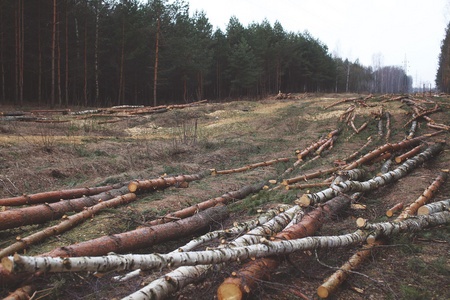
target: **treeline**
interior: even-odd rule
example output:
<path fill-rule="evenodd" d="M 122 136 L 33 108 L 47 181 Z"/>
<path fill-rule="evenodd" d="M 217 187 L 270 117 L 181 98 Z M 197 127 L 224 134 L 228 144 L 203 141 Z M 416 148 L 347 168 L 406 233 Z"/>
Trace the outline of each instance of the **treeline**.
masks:
<path fill-rule="evenodd" d="M 441 52 L 439 57 L 438 68 L 435 81 L 437 89 L 446 93 L 450 93 L 450 22 L 446 29 L 446 33 L 441 45 Z"/>
<path fill-rule="evenodd" d="M 225 30 L 218 29 L 214 31 L 205 13 L 197 12 L 190 17 L 188 4 L 182 0 L 168 2 L 164 0 L 152 0 L 145 3 L 135 0 L 2 0 L 0 4 L 0 68 L 1 102 L 19 105 L 26 103 L 55 106 L 79 105 L 90 106 L 130 104 L 155 105 L 186 102 L 207 98 L 214 99 L 245 97 L 254 98 L 276 93 L 280 90 L 287 92 L 393 92 L 406 91 L 412 83 L 400 67 L 380 67 L 375 70 L 331 55 L 326 45 L 306 32 L 294 33 L 285 31 L 279 21 L 272 25 L 267 21 L 249 24 L 246 28 L 235 17 L 231 18 Z"/>

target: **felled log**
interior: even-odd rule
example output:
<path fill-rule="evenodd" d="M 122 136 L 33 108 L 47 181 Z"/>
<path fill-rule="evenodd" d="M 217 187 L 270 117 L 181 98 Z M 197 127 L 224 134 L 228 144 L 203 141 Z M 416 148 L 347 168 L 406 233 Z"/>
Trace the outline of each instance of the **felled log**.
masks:
<path fill-rule="evenodd" d="M 433 109 L 422 112 L 421 113 L 416 115 L 403 126 L 404 127 L 408 126 L 410 124 L 414 121 L 424 116 L 441 110 L 441 108 L 440 107 L 436 107 Z"/>
<path fill-rule="evenodd" d="M 433 122 L 429 122 L 428 121 L 427 126 L 434 129 L 443 130 L 449 131 L 450 130 L 450 126 L 443 124 Z"/>
<path fill-rule="evenodd" d="M 242 172 L 252 169 L 260 167 L 267 166 L 280 162 L 286 162 L 290 160 L 290 158 L 277 158 L 279 159 L 275 159 L 258 163 L 253 164 L 243 167 L 235 169 L 224 170 L 220 170 L 218 171 L 214 169 L 210 170 L 212 175 L 229 174 L 233 173 Z"/>
<path fill-rule="evenodd" d="M 390 138 L 391 134 L 390 122 L 391 118 L 390 117 L 390 113 L 386 111 L 385 113 L 386 121 L 386 139 L 385 137 L 386 143 L 389 143 Z"/>
<path fill-rule="evenodd" d="M 396 213 L 398 211 L 403 209 L 403 203 L 401 202 L 399 203 L 398 203 L 388 210 L 386 212 L 387 217 L 392 217 L 394 213 Z"/>
<path fill-rule="evenodd" d="M 54 203 L 37 205 L 36 206 L 7 210 L 0 213 L 0 230 L 3 230 L 27 225 L 44 223 L 48 221 L 61 218 L 65 213 L 73 211 L 78 212 L 83 210 L 85 207 L 89 207 L 94 205 L 101 201 L 108 200 L 128 193 L 128 187 L 126 186 L 119 189 L 114 189 L 91 196 L 77 198 L 75 199 L 59 201 Z"/>
<path fill-rule="evenodd" d="M 114 189 L 117 189 L 129 183 L 126 183 L 121 183 L 112 185 L 97 187 L 92 187 L 78 188 L 65 190 L 46 192 L 34 194 L 25 195 L 17 197 L 0 199 L 0 206 L 17 206 L 33 204 L 48 202 L 47 203 L 73 198 L 78 198 L 84 196 L 89 196 L 94 195 Z"/>
<path fill-rule="evenodd" d="M 210 170 L 196 174 L 186 175 L 182 175 L 166 177 L 161 177 L 156 179 L 146 180 L 137 180 L 129 183 L 128 187 L 130 192 L 141 192 L 163 188 L 169 187 L 182 182 L 189 182 L 203 179 L 205 176 L 210 174 Z"/>
<path fill-rule="evenodd" d="M 148 225 L 154 225 L 161 224 L 173 221 L 175 219 L 182 219 L 191 216 L 200 211 L 214 206 L 220 204 L 226 204 L 234 200 L 238 199 L 242 199 L 252 193 L 255 193 L 261 190 L 266 184 L 266 181 L 251 185 L 247 185 L 236 191 L 233 191 L 226 193 L 219 197 L 210 199 L 180 210 L 175 212 L 170 213 L 160 218 L 148 222 Z"/>
<path fill-rule="evenodd" d="M 448 176 L 449 170 L 441 171 L 433 183 L 428 187 L 426 189 L 421 196 L 412 203 L 405 208 L 396 220 L 403 220 L 411 216 L 415 215 L 418 209 L 422 206 L 430 202 L 431 198 L 436 192 L 439 188 L 446 180 Z"/>
<path fill-rule="evenodd" d="M 300 189 L 298 190 L 304 189 L 318 187 L 324 186 L 328 186 L 331 184 L 327 183 L 312 183 L 310 184 L 303 184 L 287 185 L 286 184 L 285 189 L 289 190 L 296 189 Z"/>
<path fill-rule="evenodd" d="M 45 254 L 54 257 L 93 256 L 104 255 L 110 252 L 121 253 L 125 253 L 130 251 L 149 247 L 153 245 L 189 235 L 215 223 L 220 221 L 228 216 L 228 211 L 225 205 L 219 205 L 200 212 L 190 217 L 176 221 L 149 227 L 145 227 L 122 233 L 106 236 L 91 240 L 55 249 Z"/>
<path fill-rule="evenodd" d="M 354 159 L 356 157 L 363 151 L 371 144 L 373 140 L 371 136 L 370 136 L 365 144 L 359 149 L 355 152 L 351 154 L 347 157 L 342 160 L 343 161 L 348 161 Z"/>
<path fill-rule="evenodd" d="M 418 124 L 416 120 L 412 121 L 410 129 L 407 137 L 406 138 L 407 140 L 408 138 L 408 140 L 413 138 L 415 134 L 417 128 L 417 124 Z"/>
<path fill-rule="evenodd" d="M 226 279 L 218 289 L 217 295 L 220 300 L 225 299 L 242 299 L 243 295 L 248 294 L 257 285 L 257 281 L 268 277 L 272 271 L 280 264 L 281 259 L 279 256 L 267 257 L 246 263 L 239 271 L 233 273 L 235 275 Z M 314 235 L 314 232 L 319 229 L 324 222 L 334 214 L 350 205 L 350 201 L 347 197 L 341 196 L 327 202 L 324 206 L 317 208 L 308 214 L 304 216 L 300 222 L 288 227 L 275 236 L 275 239 L 284 240 L 289 240 L 298 239 Z"/>
<path fill-rule="evenodd" d="M 438 154 L 443 149 L 442 144 L 438 143 L 429 147 L 421 153 L 413 158 L 408 160 L 396 169 L 383 174 L 367 181 L 362 182 L 356 181 L 346 181 L 338 184 L 334 184 L 329 188 L 317 193 L 309 194 L 303 194 L 300 198 L 296 200 L 296 203 L 303 206 L 310 206 L 319 204 L 336 196 L 340 193 L 350 192 L 348 191 L 357 192 L 363 192 L 375 189 L 379 187 L 395 181 L 405 176 L 414 169 L 425 161 Z"/>
<path fill-rule="evenodd" d="M 325 109 L 327 109 L 334 106 L 338 105 L 342 103 L 349 102 L 354 102 L 358 100 L 363 100 L 362 96 L 357 98 L 347 99 L 343 99 L 335 102 L 331 104 L 324 108 Z"/>
<path fill-rule="evenodd" d="M 417 146 L 409 151 L 403 154 L 396 157 L 395 160 L 396 163 L 400 163 L 413 156 L 420 152 L 423 147 L 423 143 L 422 145 Z"/>
<path fill-rule="evenodd" d="M 312 173 L 306 174 L 299 176 L 287 179 L 283 179 L 282 184 L 286 186 L 303 180 L 306 181 L 309 179 L 320 177 L 320 176 L 332 173 L 342 168 L 338 167 L 332 167 L 334 168 L 329 168 L 324 170 L 320 170 Z"/>
<path fill-rule="evenodd" d="M 450 205 L 450 199 L 445 199 L 447 200 L 437 201 L 439 202 L 430 203 L 420 207 L 417 212 L 418 216 L 427 214 L 431 214 L 443 211 L 449 211 Z"/>
<path fill-rule="evenodd" d="M 44 109 L 40 109 L 42 110 L 33 110 L 29 111 L 33 114 L 37 114 L 50 113 L 52 114 L 57 113 L 67 114 L 71 112 L 71 110 L 69 109 L 54 109 L 50 110 Z"/>
<path fill-rule="evenodd" d="M 60 224 L 50 227 L 26 237 L 21 238 L 15 243 L 5 248 L 0 250 L 0 258 L 11 255 L 47 238 L 61 233 L 66 231 L 94 215 L 104 208 L 110 208 L 129 203 L 136 199 L 136 194 L 130 193 L 123 196 L 119 196 L 109 200 L 103 201 L 91 207 L 87 208 L 81 212 L 70 216 L 63 216 L 63 220 Z"/>

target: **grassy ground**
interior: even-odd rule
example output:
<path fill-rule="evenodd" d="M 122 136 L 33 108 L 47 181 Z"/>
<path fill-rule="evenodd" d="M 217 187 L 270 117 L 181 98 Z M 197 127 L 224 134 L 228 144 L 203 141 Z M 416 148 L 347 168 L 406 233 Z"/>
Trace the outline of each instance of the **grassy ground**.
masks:
<path fill-rule="evenodd" d="M 377 122 L 371 116 L 383 104 L 385 111 L 390 111 L 392 131 L 391 142 L 402 141 L 409 130 L 402 127 L 410 118 L 407 107 L 396 101 L 384 103 L 376 97 L 368 102 L 376 107 L 357 107 L 356 128 L 369 120 L 367 128 L 349 139 L 354 130 L 336 120 L 351 104 L 344 103 L 325 110 L 324 107 L 338 100 L 359 95 L 313 95 L 305 99 L 277 101 L 269 98 L 259 101 L 238 101 L 226 103 L 213 103 L 156 114 L 125 118 L 118 123 L 98 124 L 99 117 L 54 124 L 0 121 L 0 197 L 87 186 L 98 186 L 138 178 L 155 178 L 165 174 L 190 174 L 213 168 L 218 170 L 233 168 L 281 157 L 295 157 L 295 150 L 302 149 L 337 127 L 342 127 L 343 131 L 332 150 L 322 153 L 321 158 L 293 171 L 289 177 L 332 166 L 334 160 L 342 159 L 360 148 L 371 135 L 375 140 L 365 152 L 385 143 L 384 137 L 379 140 Z M 353 274 L 331 299 L 450 299 L 448 288 L 450 269 L 448 251 L 449 225 L 412 235 L 405 234 L 392 239 L 374 252 L 370 261 L 366 262 L 360 272 L 367 276 Z M 107 210 L 68 232 L 49 239 L 28 249 L 26 253 L 34 255 L 62 246 L 133 229 L 148 220 L 194 203 L 218 196 L 246 185 L 269 179 L 281 180 L 283 171 L 292 165 L 292 161 L 235 174 L 211 176 L 190 184 L 189 189 L 172 189 L 140 195 L 137 201 L 125 207 Z M 351 256 L 359 247 L 351 247 L 333 251 L 320 251 L 316 253 L 295 253 L 288 256 L 268 280 L 260 283 L 250 299 L 298 299 L 298 290 L 310 298 L 317 298 L 315 291 L 324 279 Z M 364 210 L 352 209 L 325 225 L 317 234 L 332 235 L 355 231 L 354 218 L 363 217 L 373 222 L 386 220 L 385 211 L 400 201 L 407 204 L 415 200 L 434 179 L 440 169 L 449 169 L 449 156 L 447 149 L 436 158 L 417 169 L 397 183 L 366 194 L 360 202 L 368 207 Z M 66 274 L 46 275 L 36 279 L 40 288 L 35 296 L 50 299 L 110 299 L 124 297 L 163 273 L 155 272 L 126 283 L 114 283 L 109 280 L 116 274 L 107 274 L 100 278 L 87 274 Z M 253 218 L 258 210 L 264 210 L 282 203 L 291 204 L 306 191 L 284 190 L 270 192 L 266 190 L 230 205 L 232 217 L 216 227 L 229 226 L 234 222 Z M 232 272 L 239 268 L 239 263 L 231 263 L 225 269 L 214 273 L 204 281 L 189 286 L 177 294 L 173 299 L 214 299 L 218 285 Z M 24 236 L 59 222 L 54 221 L 41 225 L 35 225 L 0 231 L 0 248 L 7 246 L 19 236 Z M 193 238 L 187 237 L 180 240 L 158 245 L 149 249 L 140 249 L 138 253 L 169 252 Z M 431 115 L 437 123 L 448 123 L 448 98 L 433 99 L 445 103 L 442 111 Z M 449 187 L 446 183 L 434 198 L 440 200 L 449 198 Z M 366 166 L 369 178 L 377 173 L 381 163 Z M 418 135 L 433 132 L 423 121 L 419 123 Z M 6 296 L 9 288 L 1 285 L 0 296 Z M 446 139 L 449 135 L 444 133 L 430 140 Z M 68 120 L 69 116 L 56 116 Z M 12 108 L 0 107 L 4 111 Z M 324 178 L 310 181 L 320 182 Z"/>

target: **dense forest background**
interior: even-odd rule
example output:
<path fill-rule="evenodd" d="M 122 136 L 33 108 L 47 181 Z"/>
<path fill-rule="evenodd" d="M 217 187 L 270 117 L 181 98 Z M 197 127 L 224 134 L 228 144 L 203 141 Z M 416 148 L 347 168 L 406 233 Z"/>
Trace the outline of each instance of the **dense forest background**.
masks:
<path fill-rule="evenodd" d="M 285 31 L 279 21 L 272 24 L 265 20 L 260 23 L 253 23 L 245 27 L 234 16 L 230 19 L 225 31 L 214 29 L 204 12 L 189 13 L 189 4 L 182 0 L 173 1 L 153 0 L 147 2 L 130 0 L 1 0 L 0 8 L 0 103 L 60 106 L 76 105 L 91 106 L 104 106 L 126 104 L 158 105 L 189 102 L 201 99 L 218 99 L 248 97 L 257 98 L 276 93 L 280 90 L 284 92 L 406 92 L 412 89 L 412 78 L 399 66 L 382 66 L 380 58 L 371 68 L 361 65 L 358 60 L 353 62 L 331 54 L 327 46 L 307 32 L 297 33 Z"/>

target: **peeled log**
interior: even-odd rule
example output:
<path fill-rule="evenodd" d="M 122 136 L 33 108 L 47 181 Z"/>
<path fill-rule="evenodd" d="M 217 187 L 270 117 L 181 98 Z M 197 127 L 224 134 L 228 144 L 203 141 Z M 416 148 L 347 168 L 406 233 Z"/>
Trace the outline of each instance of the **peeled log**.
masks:
<path fill-rule="evenodd" d="M 450 199 L 446 199 L 448 200 L 444 200 L 437 202 L 431 203 L 423 206 L 419 208 L 417 214 L 418 216 L 428 214 L 432 214 L 438 212 L 449 210 L 450 206 Z"/>
<path fill-rule="evenodd" d="M 396 157 L 395 159 L 396 163 L 400 163 L 409 158 L 415 155 L 420 152 L 423 147 L 423 145 L 418 145 L 420 146 L 417 146 L 411 150 L 403 154 Z"/>
<path fill-rule="evenodd" d="M 89 196 L 94 195 L 114 189 L 117 189 L 128 183 L 122 184 L 116 184 L 112 186 L 90 187 L 73 189 L 56 191 L 46 192 L 21 196 L 17 197 L 10 198 L 0 199 L 0 206 L 18 206 L 30 204 L 34 204 L 47 202 L 49 203 L 58 201 L 62 199 L 78 198 L 84 196 Z"/>
<path fill-rule="evenodd" d="M 51 220 L 58 219 L 68 212 L 75 211 L 82 211 L 85 207 L 89 207 L 106 200 L 129 193 L 127 185 L 124 187 L 107 191 L 93 196 L 85 197 L 69 200 L 65 200 L 54 203 L 38 205 L 35 206 L 9 210 L 0 212 L 0 230 L 9 229 L 27 225 L 44 223 Z"/>
<path fill-rule="evenodd" d="M 123 233 L 106 236 L 72 245 L 55 249 L 45 254 L 47 256 L 58 257 L 83 256 L 93 256 L 104 255 L 110 252 L 123 253 L 138 249 L 146 248 L 156 244 L 164 242 L 178 238 L 187 236 L 210 225 L 220 221 L 228 216 L 228 211 L 225 205 L 219 205 L 201 212 L 185 219 L 164 224 L 141 228 Z"/>
<path fill-rule="evenodd" d="M 136 199 L 136 194 L 130 193 L 123 196 L 119 196 L 107 201 L 100 202 L 100 203 L 86 209 L 81 212 L 71 216 L 67 217 L 67 219 L 57 225 L 50 227 L 26 237 L 22 238 L 17 242 L 1 250 L 0 251 L 0 258 L 7 256 L 24 249 L 31 245 L 41 241 L 51 236 L 64 232 L 78 224 L 97 213 L 101 210 L 108 207 L 109 208 L 130 203 Z"/>
<path fill-rule="evenodd" d="M 253 164 L 243 167 L 236 169 L 222 170 L 218 171 L 214 170 L 212 171 L 212 175 L 227 174 L 242 172 L 255 168 L 272 165 L 272 164 L 280 162 L 286 162 L 290 160 L 290 158 L 277 158 L 279 159 L 275 159 L 268 161 L 261 162 L 259 163 Z"/>
<path fill-rule="evenodd" d="M 128 186 L 130 192 L 141 192 L 169 187 L 179 183 L 185 182 L 189 182 L 204 179 L 205 175 L 210 173 L 209 170 L 201 173 L 188 175 L 181 175 L 170 177 L 163 177 L 155 179 L 139 181 L 135 181 L 131 182 Z"/>
<path fill-rule="evenodd" d="M 417 210 L 422 206 L 428 203 L 432 197 L 443 183 L 445 182 L 448 176 L 449 170 L 441 171 L 433 183 L 424 191 L 422 195 L 411 204 L 403 210 L 399 216 L 396 221 L 405 219 L 416 214 Z"/>

